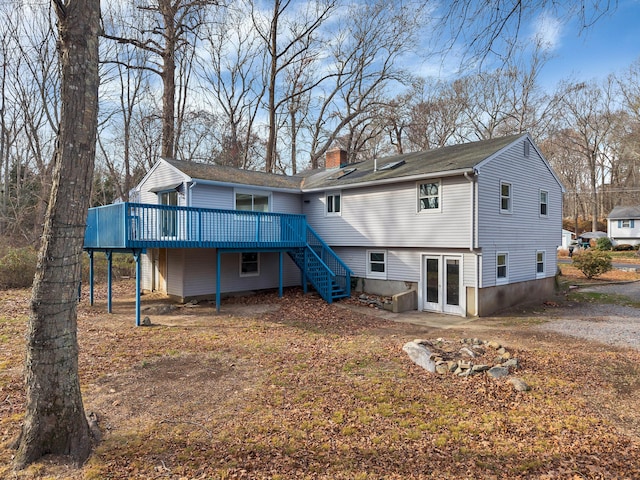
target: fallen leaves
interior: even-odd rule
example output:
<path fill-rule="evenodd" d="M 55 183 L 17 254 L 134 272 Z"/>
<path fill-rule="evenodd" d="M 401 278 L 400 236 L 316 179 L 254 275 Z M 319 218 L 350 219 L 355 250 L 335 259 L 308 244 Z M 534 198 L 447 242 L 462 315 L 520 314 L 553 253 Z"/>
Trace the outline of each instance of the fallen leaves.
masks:
<path fill-rule="evenodd" d="M 501 330 L 499 326 L 485 332 L 441 331 L 390 322 L 325 303 L 315 296 L 292 290 L 282 299 L 271 293 L 225 302 L 222 315 L 206 304 L 153 318 L 154 328 L 136 328 L 132 323 L 133 304 L 117 303 L 113 316 L 81 303 L 79 315 L 80 367 L 86 409 L 98 412 L 104 440 L 85 467 L 71 472 L 51 463 L 40 469 L 49 478 L 302 478 L 360 479 L 377 478 L 639 478 L 640 427 L 623 430 L 609 414 L 619 397 L 627 410 L 637 408 L 639 352 L 609 348 L 547 334 L 541 341 L 515 320 Z M 520 393 L 505 381 L 480 377 L 462 378 L 429 374 L 406 358 L 401 345 L 417 337 L 443 337 L 453 342 L 469 336 L 498 337 L 521 362 L 518 373 L 533 389 Z M 23 402 L 21 371 L 25 313 L 14 314 L 6 309 L 0 312 L 0 347 L 13 367 L 0 370 L 0 464 L 8 463 L 7 440 L 18 430 Z M 22 304 L 17 292 L 6 305 Z"/>

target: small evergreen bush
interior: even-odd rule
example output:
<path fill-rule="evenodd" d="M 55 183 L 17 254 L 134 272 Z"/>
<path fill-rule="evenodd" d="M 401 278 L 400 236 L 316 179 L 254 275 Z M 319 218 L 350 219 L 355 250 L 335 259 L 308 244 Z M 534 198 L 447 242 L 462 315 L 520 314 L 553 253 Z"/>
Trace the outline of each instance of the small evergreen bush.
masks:
<path fill-rule="evenodd" d="M 589 279 L 605 273 L 612 269 L 611 256 L 603 251 L 595 249 L 589 249 L 573 255 L 573 265 L 577 268 Z"/>
<path fill-rule="evenodd" d="M 612 244 L 611 239 L 607 237 L 601 237 L 596 240 L 596 249 L 604 251 L 608 251 L 612 250 L 613 245 Z"/>

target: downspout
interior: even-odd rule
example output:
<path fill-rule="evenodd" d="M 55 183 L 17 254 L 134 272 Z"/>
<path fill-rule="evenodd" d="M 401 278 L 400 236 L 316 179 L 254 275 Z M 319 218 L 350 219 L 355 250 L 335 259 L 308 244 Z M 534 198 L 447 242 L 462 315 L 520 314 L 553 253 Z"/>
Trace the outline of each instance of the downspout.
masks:
<path fill-rule="evenodd" d="M 474 176 L 470 177 L 468 172 L 464 172 L 464 177 L 469 181 L 471 186 L 470 193 L 470 220 L 471 224 L 470 233 L 470 243 L 469 247 L 470 251 L 474 251 L 475 247 L 475 240 L 476 236 L 475 228 L 476 224 L 475 219 L 476 204 L 475 199 L 475 177 L 477 174 L 474 170 Z"/>
<path fill-rule="evenodd" d="M 188 188 L 184 189 L 187 193 L 186 206 L 191 207 L 192 205 L 192 193 L 191 189 L 198 183 L 196 181 L 192 181 Z"/>
<path fill-rule="evenodd" d="M 470 221 L 471 225 L 470 232 L 470 243 L 469 248 L 470 252 L 474 252 L 476 245 L 476 200 L 476 183 L 477 171 L 474 170 L 472 178 L 468 172 L 464 172 L 464 176 L 470 183 Z M 479 255 L 476 254 L 474 287 L 475 293 L 474 297 L 475 303 L 474 307 L 476 316 L 478 315 L 479 295 L 479 276 L 480 274 Z"/>

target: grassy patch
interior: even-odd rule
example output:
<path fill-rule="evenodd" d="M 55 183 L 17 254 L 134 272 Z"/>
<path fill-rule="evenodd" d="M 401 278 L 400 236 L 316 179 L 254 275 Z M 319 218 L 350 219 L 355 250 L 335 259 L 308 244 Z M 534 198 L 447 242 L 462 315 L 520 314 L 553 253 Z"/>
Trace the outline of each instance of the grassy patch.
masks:
<path fill-rule="evenodd" d="M 572 301 L 583 303 L 589 303 L 612 304 L 640 308 L 640 302 L 634 301 L 628 297 L 623 295 L 606 293 L 594 292 L 573 291 L 569 293 L 567 298 Z"/>

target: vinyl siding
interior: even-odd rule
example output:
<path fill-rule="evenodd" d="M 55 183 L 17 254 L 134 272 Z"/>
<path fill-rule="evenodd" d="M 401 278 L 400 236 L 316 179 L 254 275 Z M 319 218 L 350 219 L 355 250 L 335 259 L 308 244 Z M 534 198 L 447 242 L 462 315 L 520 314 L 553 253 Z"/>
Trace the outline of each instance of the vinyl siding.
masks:
<path fill-rule="evenodd" d="M 399 247 L 452 248 L 468 248 L 470 240 L 470 200 L 471 184 L 463 177 L 441 179 L 440 200 L 440 211 L 417 211 L 418 199 L 417 182 L 407 182 L 384 186 L 374 186 L 341 191 L 341 216 L 326 216 L 325 193 L 305 194 L 303 209 L 309 223 L 331 247 L 348 246 L 361 246 L 377 248 Z M 337 189 L 326 193 L 335 193 L 341 190 Z"/>
<path fill-rule="evenodd" d="M 416 249 L 387 249 L 387 280 L 412 282 L 417 283 L 421 281 L 421 263 L 424 255 L 444 255 L 461 256 L 463 264 L 463 286 L 470 287 L 475 286 L 475 254 L 469 252 L 451 251 L 439 251 Z M 367 248 L 349 247 L 336 247 L 335 251 L 348 266 L 356 277 L 366 278 Z"/>
<path fill-rule="evenodd" d="M 183 277 L 181 293 L 168 292 L 185 297 L 216 294 L 216 249 L 178 249 L 169 251 L 169 255 L 179 270 L 184 273 L 184 277 L 176 275 L 175 281 Z M 260 252 L 260 275 L 253 277 L 241 277 L 239 273 L 240 267 L 240 253 L 222 253 L 221 258 L 221 293 L 263 289 L 270 288 L 277 288 L 279 284 L 278 271 L 278 254 L 271 252 Z M 286 254 L 283 265 L 283 286 L 294 286 L 300 284 L 301 276 L 299 270 Z"/>
<path fill-rule="evenodd" d="M 518 141 L 501 154 L 481 166 L 478 172 L 478 213 L 479 221 L 478 238 L 483 257 L 482 287 L 496 286 L 496 253 L 501 252 L 508 253 L 508 283 L 536 280 L 536 251 L 546 251 L 545 277 L 555 276 L 557 267 L 554 252 L 561 243 L 562 221 L 562 193 L 561 188 L 544 161 L 537 153 L 535 149 L 531 147 L 529 159 L 523 156 L 523 143 Z M 512 187 L 512 212 L 508 214 L 500 213 L 500 182 L 510 183 Z M 539 213 L 539 200 L 540 190 L 548 191 L 548 216 L 542 217 Z"/>
<path fill-rule="evenodd" d="M 152 253 L 150 250 L 140 256 L 141 266 L 141 272 L 140 287 L 141 289 L 150 291 L 153 289 L 152 280 L 152 262 L 151 257 Z"/>
<path fill-rule="evenodd" d="M 140 183 L 138 189 L 140 193 L 139 202 L 149 204 L 158 204 L 158 197 L 157 193 L 148 191 L 152 189 L 177 183 L 186 181 L 188 178 L 183 174 L 177 171 L 172 167 L 166 163 L 160 162 L 156 166 L 152 173 Z M 180 186 L 178 198 L 179 205 L 186 205 L 185 193 L 183 187 Z"/>
<path fill-rule="evenodd" d="M 202 184 L 196 184 L 191 191 L 191 206 L 201 208 L 212 208 L 232 210 L 235 208 L 235 188 L 230 187 Z M 297 214 L 301 213 L 301 194 L 296 193 L 276 192 L 270 192 L 266 190 L 255 190 L 250 186 L 239 188 L 244 191 L 254 191 L 258 193 L 271 195 L 271 203 L 270 208 L 272 213 L 288 213 Z"/>
<path fill-rule="evenodd" d="M 191 206 L 201 208 L 234 209 L 234 202 L 233 189 L 229 187 L 225 187 L 199 184 L 197 184 L 191 188 Z"/>

